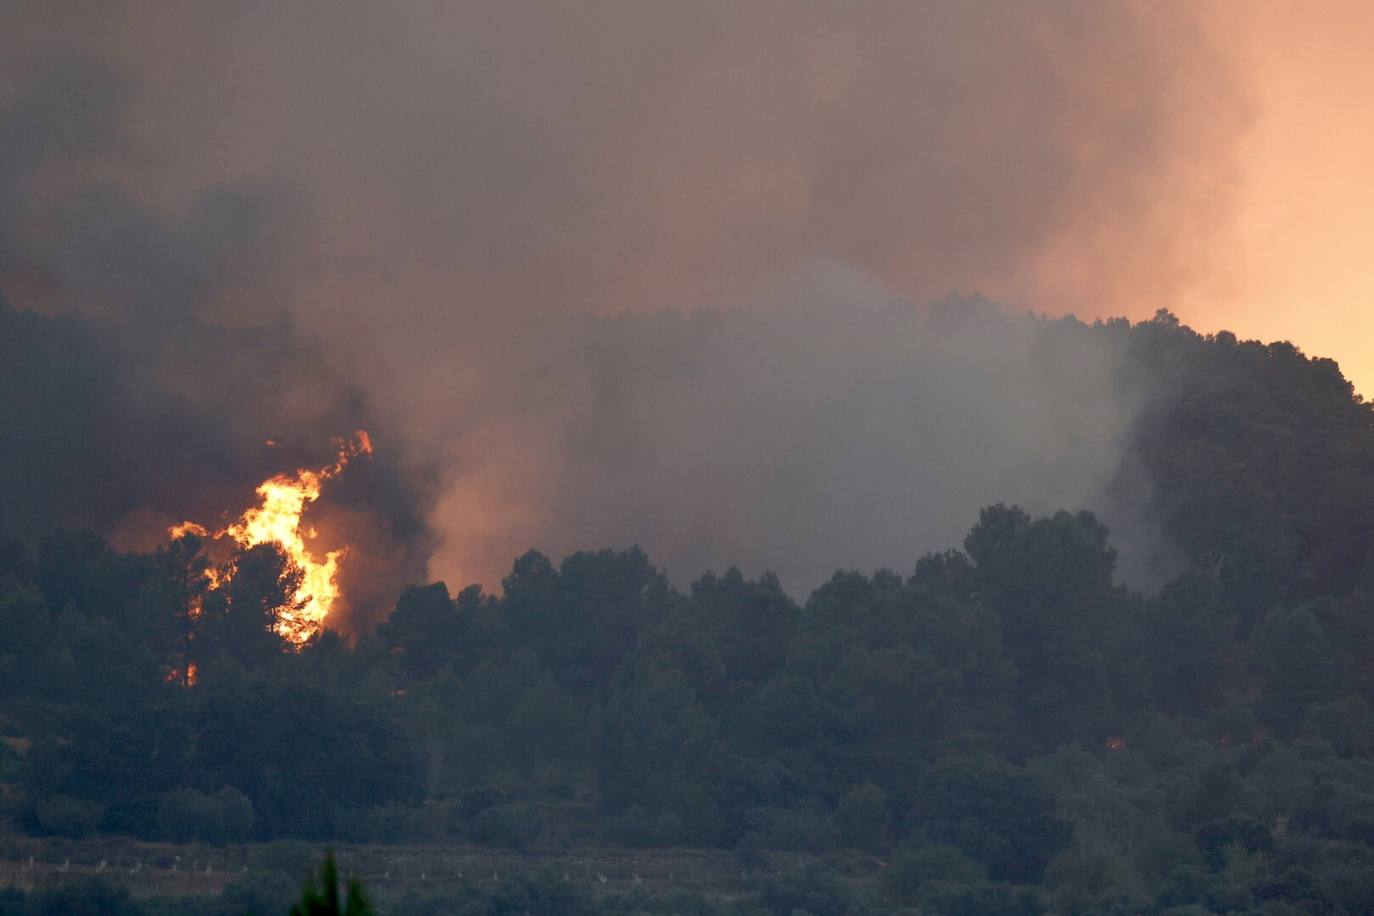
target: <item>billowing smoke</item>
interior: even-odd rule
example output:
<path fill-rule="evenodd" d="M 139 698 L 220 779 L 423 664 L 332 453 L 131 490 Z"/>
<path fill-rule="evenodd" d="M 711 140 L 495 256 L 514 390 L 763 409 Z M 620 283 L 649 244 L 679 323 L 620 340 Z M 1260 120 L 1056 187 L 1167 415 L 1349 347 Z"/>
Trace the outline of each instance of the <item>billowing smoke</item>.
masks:
<path fill-rule="evenodd" d="M 384 531 L 375 548 L 356 551 L 361 569 L 395 568 L 493 584 L 516 551 L 640 543 L 680 579 L 728 562 L 777 570 L 798 590 L 837 566 L 909 565 L 919 552 L 952 544 L 982 504 L 1003 498 L 1041 507 L 1097 505 L 1123 530 L 1145 531 L 1117 496 L 1140 392 L 1124 382 L 1118 339 L 1103 331 L 969 312 L 971 299 L 917 309 L 951 289 L 980 289 L 1013 308 L 1086 314 L 1153 311 L 1229 250 L 1232 159 L 1246 107 L 1185 4 L 969 3 L 791 4 L 779 3 L 434 4 L 7 4 L 0 23 L 0 289 L 18 309 L 84 312 L 91 357 L 74 370 L 105 411 L 64 426 L 84 393 L 43 403 L 39 384 L 6 385 L 6 410 L 33 423 L 5 430 L 6 482 L 29 472 L 24 525 L 82 514 L 81 477 L 125 482 L 90 519 L 111 530 L 219 500 L 357 425 L 378 432 L 378 466 L 330 509 L 351 532 Z M 42 363 L 33 379 L 59 388 L 74 382 Z M 259 444 L 267 438 L 289 443 L 292 460 Z"/>
<path fill-rule="evenodd" d="M 892 297 L 851 275 L 817 269 L 780 292 L 778 302 L 749 309 L 641 315 L 562 323 L 559 333 L 532 342 L 504 341 L 505 366 L 488 368 L 477 411 L 439 440 L 452 456 L 431 522 L 440 540 L 430 568 L 435 575 L 492 582 L 524 545 L 537 544 L 558 554 L 584 546 L 640 544 L 681 580 L 732 564 L 779 573 L 785 585 L 803 594 L 839 567 L 909 569 L 921 553 L 957 545 L 979 506 L 1001 500 L 1036 510 L 1091 507 L 1105 514 L 1129 549 L 1129 572 L 1141 576 L 1159 558 L 1140 511 L 1146 497 L 1129 463 L 1131 433 L 1147 393 L 1134 384 L 1125 336 L 1111 329 L 1007 315 L 982 299 L 951 297 L 927 309 Z"/>

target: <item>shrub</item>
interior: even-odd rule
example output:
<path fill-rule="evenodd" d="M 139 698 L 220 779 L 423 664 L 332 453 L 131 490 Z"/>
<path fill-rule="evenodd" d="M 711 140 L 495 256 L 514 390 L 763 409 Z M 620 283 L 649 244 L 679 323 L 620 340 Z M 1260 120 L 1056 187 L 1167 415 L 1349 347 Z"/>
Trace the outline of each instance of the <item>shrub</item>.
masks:
<path fill-rule="evenodd" d="M 979 882 L 974 884 L 956 886 L 950 885 L 935 893 L 931 899 L 932 911 L 949 916 L 1038 916 L 1048 910 L 1036 888 L 998 883 Z"/>
<path fill-rule="evenodd" d="M 360 883 L 355 880 L 341 881 L 333 853 L 329 850 L 317 875 L 312 871 L 306 882 L 301 898 L 290 910 L 290 916 L 371 916 L 375 914 Z M 343 901 L 339 900 L 341 888 L 343 892 Z"/>
<path fill-rule="evenodd" d="M 342 807 L 334 809 L 333 816 L 334 836 L 338 839 L 350 842 L 369 843 L 397 843 L 415 834 L 423 835 L 427 838 L 435 831 L 428 829 L 428 819 L 421 816 L 423 811 L 401 804 L 394 804 L 375 807 Z"/>
<path fill-rule="evenodd" d="M 64 914 L 68 916 L 140 916 L 145 911 L 132 900 L 128 891 L 99 879 L 87 878 L 68 883 L 32 896 L 25 912 L 37 914 Z"/>
<path fill-rule="evenodd" d="M 836 831 L 831 817 L 819 811 L 766 808 L 759 808 L 750 813 L 750 828 L 739 841 L 740 845 L 779 850 L 818 852 L 836 845 Z"/>
<path fill-rule="evenodd" d="M 881 788 L 871 783 L 852 788 L 841 797 L 835 812 L 835 821 L 844 842 L 853 847 L 876 852 L 885 846 L 889 816 L 887 797 Z"/>
<path fill-rule="evenodd" d="M 104 815 L 105 807 L 97 803 L 62 795 L 53 795 L 39 800 L 35 806 L 34 815 L 38 826 L 45 832 L 62 836 L 73 837 L 85 836 L 93 833 Z"/>
<path fill-rule="evenodd" d="M 891 899 L 902 901 L 918 901 L 935 889 L 947 885 L 970 885 L 986 880 L 986 869 L 955 847 L 946 845 L 934 845 L 912 850 L 903 850 L 893 857 L 882 874 L 881 880 L 884 890 Z"/>
<path fill-rule="evenodd" d="M 849 909 L 849 892 L 845 883 L 837 874 L 814 867 L 768 879 L 762 889 L 760 902 L 767 911 L 778 916 L 790 916 L 799 910 L 818 916 L 843 916 Z"/>
<path fill-rule="evenodd" d="M 649 816 L 638 805 L 631 805 L 608 825 L 607 836 L 613 841 L 630 847 L 643 847 L 672 845 L 680 841 L 683 831 L 682 820 L 672 812 L 662 812 L 656 817 Z"/>
<path fill-rule="evenodd" d="M 283 913 L 288 911 L 301 889 L 301 878 L 299 874 L 274 869 L 268 870 L 252 869 L 224 888 L 219 900 L 221 911 L 225 913 Z"/>
<path fill-rule="evenodd" d="M 231 787 L 224 787 L 212 795 L 190 788 L 175 790 L 166 794 L 159 805 L 157 819 L 160 832 L 164 838 L 176 842 L 195 840 L 220 844 L 245 841 L 251 832 L 255 818 L 252 803 L 243 793 Z"/>
<path fill-rule="evenodd" d="M 221 834 L 221 842 L 229 843 L 242 842 L 250 836 L 256 817 L 251 800 L 242 792 L 232 787 L 223 787 L 212 797 L 218 808 Z"/>
<path fill-rule="evenodd" d="M 477 815 L 472 822 L 471 831 L 473 840 L 481 844 L 513 849 L 519 849 L 535 839 L 543 831 L 544 819 L 538 809 L 526 803 L 517 802 L 487 808 Z"/>

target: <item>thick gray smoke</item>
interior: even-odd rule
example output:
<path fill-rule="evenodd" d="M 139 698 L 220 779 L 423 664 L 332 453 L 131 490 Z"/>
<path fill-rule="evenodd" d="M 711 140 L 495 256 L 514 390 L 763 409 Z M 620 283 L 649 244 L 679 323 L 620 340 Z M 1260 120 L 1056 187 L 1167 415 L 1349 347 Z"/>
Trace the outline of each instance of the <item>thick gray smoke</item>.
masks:
<path fill-rule="evenodd" d="M 436 422 L 437 446 L 453 456 L 430 522 L 440 538 L 430 571 L 449 580 L 494 582 L 515 553 L 531 543 L 558 554 L 585 546 L 640 544 L 680 581 L 736 563 L 755 575 L 769 569 L 803 596 L 838 567 L 908 570 L 921 553 L 957 545 L 982 505 L 1005 500 L 1039 511 L 1092 508 L 1104 514 L 1126 549 L 1126 572 L 1140 581 L 1161 557 L 1140 512 L 1147 495 L 1130 475 L 1130 438 L 1147 393 L 1131 383 L 1125 337 L 1109 329 L 1009 315 L 977 297 L 949 299 L 921 309 L 851 275 L 829 268 L 809 271 L 766 304 L 733 310 L 641 315 L 562 323 L 557 334 L 498 347 L 503 363 L 486 367 L 478 410 L 453 427 Z"/>
<path fill-rule="evenodd" d="M 1148 314 L 1230 249 L 1232 159 L 1245 108 L 1187 4 L 985 3 L 594 2 L 581 4 L 491 3 L 5 3 L 0 12 L 0 289 L 17 308 L 92 311 L 135 328 L 133 351 L 102 363 L 119 375 L 146 332 L 164 355 L 207 326 L 250 327 L 276 345 L 223 350 L 215 366 L 243 354 L 231 375 L 255 384 L 213 399 L 229 428 L 250 428 L 262 387 L 292 406 L 271 411 L 312 436 L 344 415 L 381 427 L 403 491 L 437 538 L 432 574 L 493 583 L 515 552 L 639 542 L 681 579 L 725 562 L 779 570 L 799 590 L 837 565 L 906 567 L 920 550 L 953 544 L 982 504 L 1005 498 L 1038 507 L 1103 505 L 1127 528 L 1131 514 L 1101 497 L 1122 466 L 1139 393 L 1121 388 L 1113 336 L 1015 320 L 932 318 L 912 307 L 960 287 L 1050 314 Z M 158 417 L 165 397 L 216 384 L 207 367 L 141 372 L 140 411 Z M 176 439 L 155 446 L 176 462 Z"/>

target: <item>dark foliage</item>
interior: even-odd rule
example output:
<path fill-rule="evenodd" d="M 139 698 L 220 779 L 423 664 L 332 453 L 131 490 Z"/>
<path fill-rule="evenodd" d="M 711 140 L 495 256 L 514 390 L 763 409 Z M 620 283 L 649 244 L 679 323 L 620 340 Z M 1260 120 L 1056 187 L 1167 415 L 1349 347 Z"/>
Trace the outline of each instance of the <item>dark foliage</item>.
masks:
<path fill-rule="evenodd" d="M 22 825 L 33 833 L 78 837 L 100 832 L 215 842 L 295 836 L 392 842 L 465 841 L 513 850 L 593 842 L 736 849 L 744 873 L 764 868 L 768 851 L 813 854 L 843 849 L 888 863 L 881 881 L 862 891 L 837 870 L 809 866 L 760 878 L 752 912 L 835 914 L 910 907 L 926 913 L 1149 912 L 1367 912 L 1374 903 L 1374 414 L 1327 361 L 1307 359 L 1291 347 L 1198 336 L 1165 315 L 1142 325 L 1108 324 L 1084 332 L 1123 335 L 1137 367 L 1176 386 L 1145 418 L 1137 451 L 1153 482 L 1152 510 L 1185 558 L 1170 580 L 1146 595 L 1118 583 L 1109 531 L 1086 511 L 1035 517 L 1012 505 L 986 507 L 960 549 L 913 559 L 912 574 L 840 572 L 799 605 L 771 575 L 711 574 L 678 591 L 639 549 L 574 554 L 557 563 L 534 551 L 517 559 L 498 596 L 432 584 L 403 591 L 388 622 L 348 644 L 329 633 L 295 651 L 270 628 L 295 572 L 270 548 L 240 554 L 231 588 L 209 588 L 202 545 L 187 537 L 151 555 L 120 555 L 91 532 L 66 530 L 0 547 L 0 727 L 24 746 L 0 759 Z M 613 905 L 560 882 L 526 877 L 446 899 L 413 900 L 412 912 L 590 912 Z M 105 887 L 71 887 L 60 902 L 40 894 L 0 899 L 1 912 L 119 912 L 135 905 Z"/>

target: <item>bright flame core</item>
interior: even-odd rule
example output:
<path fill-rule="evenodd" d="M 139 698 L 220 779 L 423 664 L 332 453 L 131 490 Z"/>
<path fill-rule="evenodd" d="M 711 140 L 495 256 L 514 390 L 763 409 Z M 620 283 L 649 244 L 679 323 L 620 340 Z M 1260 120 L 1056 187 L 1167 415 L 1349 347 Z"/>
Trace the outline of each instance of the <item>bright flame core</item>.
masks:
<path fill-rule="evenodd" d="M 279 474 L 265 481 L 256 489 L 261 504 L 245 511 L 239 519 L 213 534 L 212 538 L 229 537 L 244 549 L 270 542 L 280 548 L 303 573 L 300 585 L 280 613 L 276 627 L 279 634 L 296 645 L 304 644 L 318 632 L 340 594 L 336 578 L 340 560 L 346 554 L 346 547 L 330 551 L 319 561 L 305 545 L 304 538 L 314 536 L 314 529 L 302 530 L 301 520 L 305 507 L 319 498 L 323 482 L 340 474 L 353 456 L 373 454 L 372 444 L 366 431 L 358 430 L 346 441 L 338 441 L 338 457 L 335 463 L 319 469 L 299 469 L 291 474 Z M 173 539 L 189 533 L 210 538 L 206 528 L 193 522 L 185 522 L 168 530 Z M 210 581 L 212 588 L 228 580 L 228 573 L 210 570 Z"/>

